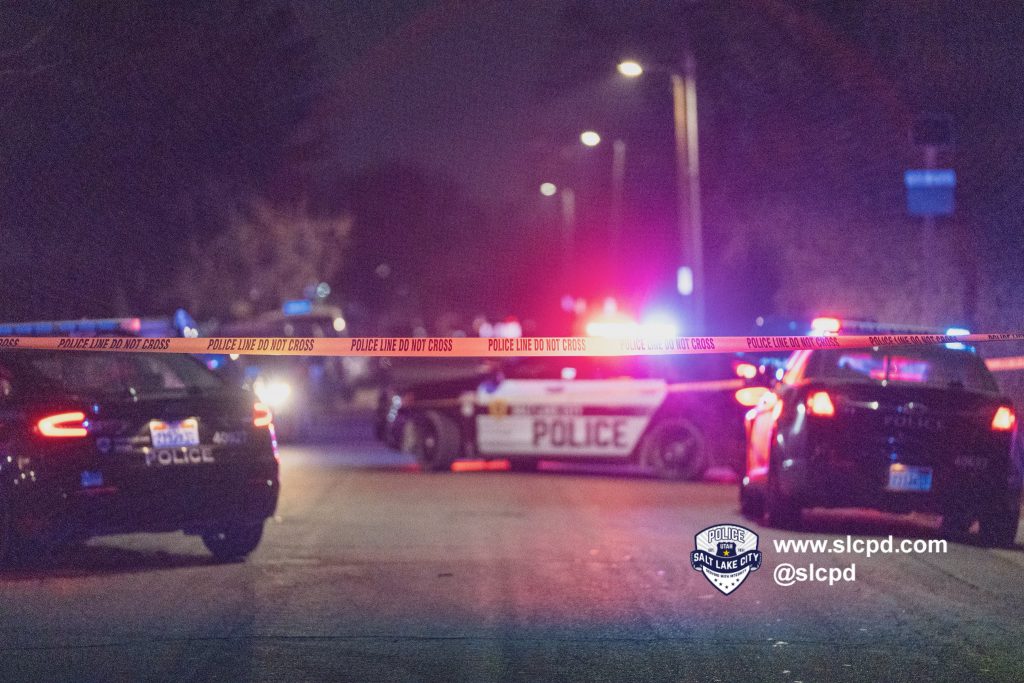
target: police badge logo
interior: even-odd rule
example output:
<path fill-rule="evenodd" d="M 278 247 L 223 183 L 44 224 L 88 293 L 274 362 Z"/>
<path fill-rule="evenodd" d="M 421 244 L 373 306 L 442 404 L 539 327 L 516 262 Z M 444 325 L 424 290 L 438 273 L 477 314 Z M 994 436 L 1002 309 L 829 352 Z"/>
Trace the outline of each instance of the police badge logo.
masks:
<path fill-rule="evenodd" d="M 694 570 L 702 572 L 709 582 L 725 595 L 729 595 L 741 585 L 751 571 L 755 571 L 761 566 L 762 554 L 758 549 L 758 536 L 750 530 L 741 526 L 729 524 L 721 524 L 706 528 L 698 533 L 695 538 L 696 549 L 691 554 L 691 565 Z"/>

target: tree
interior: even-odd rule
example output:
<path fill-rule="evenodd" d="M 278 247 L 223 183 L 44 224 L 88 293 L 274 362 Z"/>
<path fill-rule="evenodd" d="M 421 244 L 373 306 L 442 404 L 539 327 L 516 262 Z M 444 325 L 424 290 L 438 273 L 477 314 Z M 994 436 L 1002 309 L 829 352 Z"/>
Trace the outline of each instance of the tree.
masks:
<path fill-rule="evenodd" d="M 299 27 L 290 7 L 266 0 L 230 0 L 198 6 L 186 3 L 31 3 L 5 9 L 1 44 L 19 46 L 0 55 L 3 122 L 0 130 L 0 230 L 7 248 L 0 250 L 0 264 L 9 274 L 0 301 L 5 317 L 111 315 L 120 292 L 135 312 L 156 311 L 163 301 L 175 267 L 186 262 L 185 246 L 226 224 L 224 208 L 243 204 L 259 196 L 290 199 L 301 193 L 281 171 L 296 161 L 291 155 L 295 132 L 317 96 L 321 78 L 318 48 Z"/>
<path fill-rule="evenodd" d="M 345 252 L 352 225 L 350 216 L 312 216 L 303 203 L 281 209 L 262 200 L 235 211 L 225 229 L 210 240 L 193 241 L 189 249 L 188 266 L 181 269 L 174 289 L 176 300 L 200 317 L 242 316 L 277 308 L 284 300 L 301 297 L 306 288 L 324 282 L 336 287 L 341 278 Z"/>

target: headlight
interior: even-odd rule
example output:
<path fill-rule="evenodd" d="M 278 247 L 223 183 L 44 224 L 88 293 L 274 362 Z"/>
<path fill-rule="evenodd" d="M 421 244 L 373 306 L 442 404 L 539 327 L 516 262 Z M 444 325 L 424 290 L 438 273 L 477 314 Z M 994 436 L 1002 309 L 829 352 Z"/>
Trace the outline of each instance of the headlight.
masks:
<path fill-rule="evenodd" d="M 253 390 L 261 401 L 273 408 L 279 408 L 285 404 L 290 397 L 292 391 L 290 386 L 287 382 L 279 380 L 265 380 L 262 378 L 257 378 L 253 385 Z"/>

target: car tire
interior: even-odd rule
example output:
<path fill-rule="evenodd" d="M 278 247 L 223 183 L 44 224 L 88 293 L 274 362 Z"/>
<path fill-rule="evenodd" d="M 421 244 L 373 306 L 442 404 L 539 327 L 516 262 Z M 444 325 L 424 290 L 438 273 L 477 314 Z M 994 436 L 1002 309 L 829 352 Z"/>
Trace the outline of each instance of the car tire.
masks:
<path fill-rule="evenodd" d="M 535 472 L 538 470 L 539 460 L 532 458 L 513 458 L 509 460 L 511 471 L 525 473 Z"/>
<path fill-rule="evenodd" d="M 768 489 L 765 496 L 764 505 L 765 520 L 768 526 L 783 529 L 797 529 L 801 526 L 802 508 L 796 499 L 782 491 L 776 474 L 772 470 L 768 478 Z"/>
<path fill-rule="evenodd" d="M 659 478 L 670 480 L 681 480 L 696 481 L 702 478 L 708 467 L 706 441 L 700 429 L 689 420 L 673 420 L 660 423 L 648 437 L 645 460 Z"/>
<path fill-rule="evenodd" d="M 1004 548 L 1013 546 L 1016 538 L 1020 515 L 1020 502 L 1014 504 L 1006 503 L 979 514 L 979 539 L 982 544 L 991 547 L 999 547 Z"/>
<path fill-rule="evenodd" d="M 415 441 L 414 450 L 417 461 L 423 471 L 430 472 L 450 471 L 452 462 L 458 457 L 461 451 L 461 434 L 457 423 L 445 414 L 435 411 L 425 411 L 415 423 Z"/>
<path fill-rule="evenodd" d="M 756 522 L 762 522 L 765 512 L 765 503 L 764 496 L 762 492 L 749 485 L 740 485 L 740 512 L 746 518 Z"/>
<path fill-rule="evenodd" d="M 237 523 L 212 531 L 202 534 L 202 541 L 211 554 L 219 561 L 224 562 L 241 560 L 254 551 L 261 541 L 264 525 L 260 523 Z"/>

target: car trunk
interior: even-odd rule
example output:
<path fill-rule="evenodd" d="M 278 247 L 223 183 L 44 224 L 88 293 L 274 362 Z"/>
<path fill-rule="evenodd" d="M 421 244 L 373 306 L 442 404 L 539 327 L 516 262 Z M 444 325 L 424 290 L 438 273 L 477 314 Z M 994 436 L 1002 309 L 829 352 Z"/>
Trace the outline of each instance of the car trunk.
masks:
<path fill-rule="evenodd" d="M 809 417 L 819 423 L 812 426 L 815 458 L 829 461 L 833 475 L 849 473 L 843 484 L 860 489 L 855 493 L 877 495 L 912 493 L 951 495 L 954 488 L 983 488 L 989 483 L 997 481 L 1008 460 L 1009 441 L 1006 433 L 993 431 L 991 424 L 997 409 L 1006 402 L 996 395 L 961 390 L 893 383 L 844 384 L 832 386 L 822 383 L 807 389 L 809 398 L 819 391 L 827 391 L 835 411 L 834 417 Z"/>

